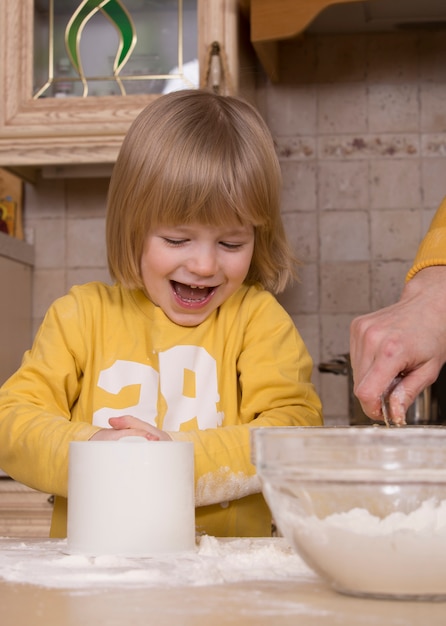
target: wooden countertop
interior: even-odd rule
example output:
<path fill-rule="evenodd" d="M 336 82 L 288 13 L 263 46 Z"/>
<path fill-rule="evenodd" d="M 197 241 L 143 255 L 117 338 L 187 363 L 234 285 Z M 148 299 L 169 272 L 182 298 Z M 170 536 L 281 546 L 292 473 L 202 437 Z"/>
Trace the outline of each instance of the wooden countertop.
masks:
<path fill-rule="evenodd" d="M 159 626 L 227 626 L 407 626 L 445 626 L 446 603 L 370 600 L 344 596 L 333 591 L 313 573 L 281 580 L 258 579 L 197 586 L 189 585 L 168 587 L 148 584 L 141 586 L 124 585 L 100 586 L 64 588 L 53 588 L 40 584 L 21 583 L 20 567 L 26 567 L 26 561 L 9 565 L 7 580 L 0 576 L 1 626 L 58 626 L 62 624 L 72 626 L 145 626 L 153 624 Z M 0 559 L 4 567 L 6 555 L 17 551 L 26 556 L 28 548 L 31 557 L 41 540 L 24 540 L 0 539 Z M 238 540 L 240 546 L 257 540 Z M 59 550 L 61 543 L 55 542 L 54 547 Z M 272 545 L 282 539 L 271 539 Z M 44 546 L 52 545 L 50 541 L 45 541 Z"/>

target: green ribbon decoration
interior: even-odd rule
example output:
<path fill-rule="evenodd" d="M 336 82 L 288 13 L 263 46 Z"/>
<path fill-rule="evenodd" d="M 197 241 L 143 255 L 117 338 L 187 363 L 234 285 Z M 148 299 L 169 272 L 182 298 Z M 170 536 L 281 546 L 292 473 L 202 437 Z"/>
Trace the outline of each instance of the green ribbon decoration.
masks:
<path fill-rule="evenodd" d="M 81 78 L 84 85 L 84 91 L 87 87 L 79 52 L 81 34 L 85 25 L 92 16 L 99 11 L 105 14 L 116 27 L 119 33 L 120 42 L 113 66 L 113 71 L 116 78 L 120 71 L 127 61 L 136 43 L 136 32 L 130 15 L 125 7 L 121 4 L 120 0 L 83 0 L 70 19 L 65 32 L 65 40 L 67 52 L 73 66 Z"/>

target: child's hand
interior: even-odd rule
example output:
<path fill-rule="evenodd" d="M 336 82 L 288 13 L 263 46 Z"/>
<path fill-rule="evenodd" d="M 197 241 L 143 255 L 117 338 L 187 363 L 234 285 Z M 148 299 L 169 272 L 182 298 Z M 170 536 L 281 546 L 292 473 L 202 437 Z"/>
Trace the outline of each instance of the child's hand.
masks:
<path fill-rule="evenodd" d="M 110 418 L 109 421 L 111 428 L 103 428 L 92 436 L 90 440 L 116 440 L 128 436 L 140 436 L 152 441 L 170 441 L 171 437 L 166 432 L 151 425 L 139 419 L 128 415 L 123 415 L 125 416 Z"/>

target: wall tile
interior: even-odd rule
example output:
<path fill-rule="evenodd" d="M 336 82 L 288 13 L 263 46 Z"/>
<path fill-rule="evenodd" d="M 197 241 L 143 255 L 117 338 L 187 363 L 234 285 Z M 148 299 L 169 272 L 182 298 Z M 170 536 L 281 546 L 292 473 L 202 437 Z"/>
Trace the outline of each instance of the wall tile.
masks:
<path fill-rule="evenodd" d="M 369 231 L 368 217 L 366 212 L 350 211 L 328 211 L 321 214 L 320 219 L 320 258 L 321 262 L 358 261 L 368 261 L 370 256 Z"/>
<path fill-rule="evenodd" d="M 317 365 L 320 360 L 320 337 L 319 316 L 315 314 L 298 314 L 300 315 L 293 314 L 292 317 L 297 329 L 303 340 L 313 360 L 314 366 L 314 370 L 317 370 Z M 314 379 L 313 378 L 315 385 L 318 375 L 317 371 L 313 371 Z"/>
<path fill-rule="evenodd" d="M 32 229 L 33 233 L 33 243 L 35 251 L 35 262 L 36 266 L 42 269 L 46 269 L 50 268 L 59 269 L 65 265 L 65 245 L 66 241 L 65 232 L 65 223 L 64 214 L 62 211 L 59 217 L 37 219 L 31 218 L 27 220 L 27 227 Z"/>
<path fill-rule="evenodd" d="M 367 94 L 365 84 L 360 84 L 352 83 L 350 84 L 338 84 L 332 85 L 322 84 L 318 86 L 318 132 L 323 134 L 342 133 L 362 133 L 367 131 Z"/>
<path fill-rule="evenodd" d="M 318 261 L 318 218 L 316 212 L 294 212 L 283 214 L 282 218 L 287 236 L 294 253 L 301 262 L 306 264 Z"/>
<path fill-rule="evenodd" d="M 266 112 L 269 126 L 273 135 L 285 136 L 302 135 L 312 135 L 316 130 L 316 88 L 307 85 L 300 87 L 295 85 L 290 87 L 281 85 L 274 85 L 267 91 L 266 100 Z"/>
<path fill-rule="evenodd" d="M 446 39 L 443 31 L 433 32 L 421 31 L 419 36 L 420 40 L 419 52 L 420 56 L 420 77 L 422 81 L 433 82 L 443 84 L 446 82 L 446 66 L 445 62 L 446 54 Z"/>
<path fill-rule="evenodd" d="M 330 373 L 320 373 L 320 395 L 323 407 L 325 425 L 348 425 L 349 421 L 349 402 L 348 377 L 343 375 L 338 375 Z"/>
<path fill-rule="evenodd" d="M 67 292 L 73 285 L 80 285 L 95 281 L 99 281 L 108 284 L 113 284 L 108 271 L 109 270 L 102 268 L 81 268 L 79 269 L 69 269 L 66 273 L 66 283 L 65 288 Z"/>
<path fill-rule="evenodd" d="M 415 84 L 375 84 L 368 87 L 368 112 L 369 130 L 376 133 L 393 132 L 397 127 L 400 133 L 418 132 L 419 128 L 419 105 L 418 86 Z"/>
<path fill-rule="evenodd" d="M 446 152 L 444 158 L 424 158 L 421 164 L 421 170 L 423 197 L 423 207 L 437 209 L 446 195 Z"/>
<path fill-rule="evenodd" d="M 316 79 L 316 73 L 317 65 L 316 54 L 317 40 L 314 36 L 289 40 L 284 40 L 280 42 L 278 47 L 280 59 L 280 85 L 292 84 L 294 86 L 301 84 L 312 84 Z"/>
<path fill-rule="evenodd" d="M 65 269 L 35 269 L 33 279 L 33 318 L 42 320 L 48 308 L 53 301 L 65 294 Z"/>
<path fill-rule="evenodd" d="M 91 218 L 87 219 L 71 219 L 67 220 L 67 264 L 69 268 L 84 267 L 97 267 L 104 268 L 107 266 L 106 257 L 105 234 L 105 218 Z"/>
<path fill-rule="evenodd" d="M 290 314 L 311 313 L 317 313 L 319 309 L 319 282 L 318 275 L 319 271 L 317 263 L 303 265 L 299 269 L 299 280 L 292 286 L 288 288 L 282 293 L 278 295 L 278 300 Z"/>
<path fill-rule="evenodd" d="M 320 309 L 321 313 L 350 313 L 359 314 L 369 311 L 370 303 L 370 271 L 368 262 L 335 262 L 333 263 L 322 263 L 320 271 Z"/>
<path fill-rule="evenodd" d="M 79 217 L 84 219 L 94 217 L 100 218 L 105 216 L 106 210 L 106 199 L 109 183 L 109 179 L 95 178 L 93 179 L 67 179 L 66 183 L 67 203 L 67 213 L 69 218 Z"/>
<path fill-rule="evenodd" d="M 291 161 L 281 161 L 281 167 L 283 183 L 282 190 L 282 211 L 285 213 L 293 211 L 309 211 L 315 209 L 317 204 L 316 195 L 317 191 L 316 170 L 315 163 L 311 162 Z"/>
<path fill-rule="evenodd" d="M 400 210 L 396 211 L 371 211 L 370 215 L 371 223 L 371 242 L 372 258 L 379 260 L 412 260 L 421 239 L 422 232 L 421 213 L 419 210 Z"/>
<path fill-rule="evenodd" d="M 36 332 L 49 305 L 58 297 L 64 295 L 72 284 L 103 278 L 109 280 L 106 261 L 105 242 L 105 209 L 108 179 L 49 179 L 41 178 L 36 185 L 25 185 L 25 196 L 24 229 L 35 247 L 34 293 L 33 302 L 33 328 Z M 76 268 L 70 274 L 69 267 L 77 267 L 84 268 L 76 273 Z M 66 220 L 68 214 L 75 219 Z"/>
<path fill-rule="evenodd" d="M 25 219 L 37 217 L 58 217 L 64 213 L 66 205 L 65 200 L 65 184 L 63 180 L 57 179 L 53 180 L 41 179 L 37 185 L 25 184 L 24 191 Z"/>
<path fill-rule="evenodd" d="M 275 139 L 276 149 L 279 160 L 286 162 L 289 160 L 305 160 L 314 159 L 316 155 L 316 146 L 314 137 L 304 136 L 276 136 Z"/>
<path fill-rule="evenodd" d="M 446 156 L 446 133 L 426 133 L 421 136 L 421 155 L 424 157 L 436 157 L 441 158 Z"/>
<path fill-rule="evenodd" d="M 419 74 L 419 52 L 420 46 L 418 33 L 373 33 L 368 36 L 366 45 L 367 55 L 367 80 L 374 83 L 397 84 L 417 81 Z"/>
<path fill-rule="evenodd" d="M 422 83 L 420 89 L 421 115 L 421 121 L 420 123 L 422 132 L 437 133 L 442 133 L 446 132 L 446 108 L 444 104 L 445 100 L 445 90 L 444 83 Z"/>
<path fill-rule="evenodd" d="M 373 311 L 390 305 L 396 302 L 399 298 L 404 285 L 405 277 L 412 264 L 411 262 L 395 261 L 377 262 L 372 265 L 372 289 L 371 310 Z M 415 250 L 413 255 L 415 257 Z"/>
<path fill-rule="evenodd" d="M 317 140 L 317 153 L 320 158 L 331 159 L 345 158 L 350 160 L 355 159 L 363 159 L 385 157 L 408 157 L 415 158 L 419 156 L 420 148 L 420 139 L 418 135 L 412 134 L 407 134 L 399 135 L 395 133 L 378 135 L 373 134 L 369 135 L 359 133 L 355 135 L 347 134 L 320 136 Z"/>
<path fill-rule="evenodd" d="M 353 314 L 321 314 L 320 318 L 321 322 L 321 359 L 324 361 L 339 357 L 341 355 L 349 353 L 349 332 L 351 321 L 357 315 Z"/>
<path fill-rule="evenodd" d="M 435 207 L 430 209 L 426 209 L 422 211 L 422 236 L 424 236 L 427 232 L 433 219 L 437 209 L 440 204 L 440 202 L 434 206 Z"/>
<path fill-rule="evenodd" d="M 371 161 L 370 166 L 370 205 L 372 209 L 380 208 L 389 209 L 395 209 L 400 208 L 409 209 L 421 206 L 421 180 L 420 165 L 418 160 L 402 159 L 381 159 Z"/>
<path fill-rule="evenodd" d="M 364 81 L 366 74 L 366 36 L 359 34 L 351 34 L 341 37 L 334 35 L 319 35 L 317 39 L 317 59 L 316 80 L 320 83 L 346 83 Z"/>
<path fill-rule="evenodd" d="M 351 209 L 355 210 L 366 209 L 368 205 L 368 163 L 365 161 L 320 161 L 318 169 L 318 179 L 319 207 L 324 210 L 327 209 Z"/>

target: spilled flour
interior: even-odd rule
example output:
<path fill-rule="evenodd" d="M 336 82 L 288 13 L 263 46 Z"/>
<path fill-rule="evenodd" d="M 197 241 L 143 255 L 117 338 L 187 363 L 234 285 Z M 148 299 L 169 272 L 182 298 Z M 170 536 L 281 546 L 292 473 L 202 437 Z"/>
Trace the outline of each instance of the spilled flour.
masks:
<path fill-rule="evenodd" d="M 275 581 L 316 577 L 284 539 L 219 539 L 208 536 L 199 537 L 195 551 L 146 558 L 110 556 L 90 557 L 66 554 L 66 540 L 32 540 L 16 542 L 10 539 L 0 539 L 0 578 L 10 582 L 27 583 L 51 588 L 78 589 L 89 589 L 111 587 L 204 586 L 255 580 Z"/>

